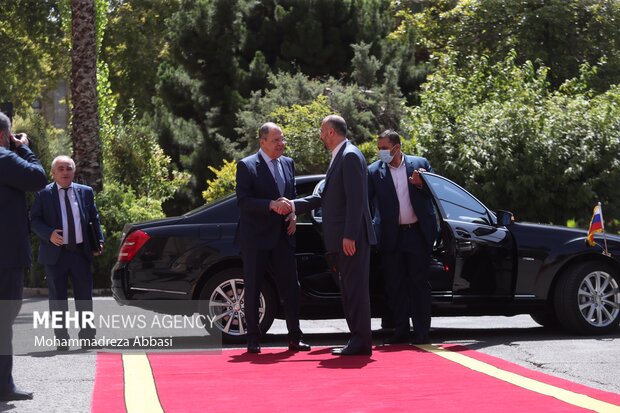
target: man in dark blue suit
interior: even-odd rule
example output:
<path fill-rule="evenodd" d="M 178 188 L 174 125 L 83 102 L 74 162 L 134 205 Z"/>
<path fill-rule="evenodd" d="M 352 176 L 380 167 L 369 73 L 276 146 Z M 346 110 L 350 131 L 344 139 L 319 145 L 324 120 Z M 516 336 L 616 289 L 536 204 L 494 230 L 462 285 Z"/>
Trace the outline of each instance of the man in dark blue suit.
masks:
<path fill-rule="evenodd" d="M 93 278 L 92 263 L 94 255 L 99 255 L 103 246 L 103 235 L 100 227 L 99 216 L 94 199 L 94 193 L 91 187 L 74 183 L 75 169 L 75 162 L 69 156 L 57 156 L 52 163 L 53 182 L 37 193 L 31 212 L 32 228 L 40 239 L 38 262 L 43 265 L 49 290 L 50 311 L 68 311 L 68 280 L 71 279 L 77 312 L 93 311 L 92 298 Z M 78 333 L 83 349 L 94 348 L 95 330 L 86 324 Z M 68 350 L 69 335 L 66 328 L 59 328 L 54 330 L 58 343 L 58 350 Z M 92 236 L 91 225 L 95 230 Z"/>
<path fill-rule="evenodd" d="M 386 281 L 386 292 L 395 320 L 396 328 L 393 336 L 385 340 L 385 345 L 410 342 L 409 320 L 412 316 L 415 336 L 411 341 L 415 344 L 428 343 L 431 320 L 431 288 L 429 282 L 429 269 L 433 245 L 438 234 L 436 217 L 431 195 L 418 174 L 424 171 L 433 172 L 427 158 L 404 155 L 400 149 L 400 137 L 394 130 L 386 130 L 378 138 L 379 160 L 369 166 L 369 197 L 374 206 L 374 223 L 377 229 L 383 273 Z"/>
<path fill-rule="evenodd" d="M 318 207 L 322 207 L 322 228 L 324 241 L 327 253 L 334 258 L 340 278 L 341 297 L 346 320 L 352 336 L 345 347 L 332 349 L 332 354 L 345 356 L 354 355 L 372 355 L 372 343 L 369 286 L 370 245 L 375 244 L 376 240 L 368 204 L 368 182 L 366 161 L 360 150 L 347 139 L 347 126 L 345 120 L 337 115 L 330 115 L 322 120 L 320 137 L 326 149 L 331 152 L 332 158 L 322 193 L 294 201 L 295 210 L 300 213 L 309 211 Z"/>
<path fill-rule="evenodd" d="M 31 265 L 31 251 L 27 204 L 25 192 L 34 192 L 44 187 L 47 181 L 46 174 L 38 160 L 29 148 L 29 143 L 26 134 L 18 134 L 19 140 L 11 134 L 11 121 L 5 114 L 0 112 L 0 226 L 2 233 L 0 240 L 0 401 L 23 400 L 33 399 L 32 393 L 17 389 L 12 378 L 12 325 L 21 307 L 24 274 L 25 268 Z M 14 151 L 10 150 L 11 143 L 15 147 Z"/>
<path fill-rule="evenodd" d="M 283 156 L 285 141 L 280 127 L 273 123 L 265 123 L 259 130 L 260 151 L 243 159 L 237 164 L 236 181 L 236 194 L 240 212 L 240 217 L 236 241 L 241 249 L 244 272 L 244 311 L 247 328 L 247 348 L 249 353 L 260 353 L 259 306 L 260 291 L 268 271 L 272 274 L 283 302 L 288 332 L 289 349 L 293 351 L 309 351 L 311 347 L 302 341 L 302 334 L 299 324 L 299 286 L 296 265 L 294 232 L 296 228 L 296 218 L 288 203 L 280 199 L 281 197 L 292 198 L 296 197 L 294 161 L 290 158 Z"/>

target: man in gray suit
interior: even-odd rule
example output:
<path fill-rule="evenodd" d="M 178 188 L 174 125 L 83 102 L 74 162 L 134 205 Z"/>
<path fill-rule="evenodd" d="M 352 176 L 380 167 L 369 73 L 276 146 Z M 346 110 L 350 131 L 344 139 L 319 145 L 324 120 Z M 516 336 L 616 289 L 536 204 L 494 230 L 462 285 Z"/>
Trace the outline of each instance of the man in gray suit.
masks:
<path fill-rule="evenodd" d="M 326 149 L 332 152 L 332 158 L 322 193 L 294 201 L 295 212 L 302 213 L 322 206 L 322 224 L 324 241 L 327 253 L 334 257 L 340 276 L 340 285 L 345 316 L 351 333 L 351 338 L 345 347 L 333 349 L 332 355 L 372 355 L 372 345 L 370 313 L 369 280 L 370 245 L 376 243 L 368 202 L 368 174 L 366 161 L 359 149 L 346 139 L 347 133 L 347 124 L 341 116 L 331 115 L 322 120 L 320 137 Z"/>

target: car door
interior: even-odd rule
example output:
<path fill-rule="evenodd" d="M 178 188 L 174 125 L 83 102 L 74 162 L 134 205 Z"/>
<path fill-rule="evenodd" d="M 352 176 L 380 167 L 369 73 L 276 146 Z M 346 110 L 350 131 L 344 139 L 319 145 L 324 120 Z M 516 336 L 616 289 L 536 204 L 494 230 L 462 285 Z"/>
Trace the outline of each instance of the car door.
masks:
<path fill-rule="evenodd" d="M 452 301 L 467 301 L 478 300 L 483 297 L 488 300 L 503 300 L 511 298 L 514 285 L 514 263 L 513 240 L 509 231 L 504 227 L 496 225 L 496 218 L 483 204 L 461 187 L 448 179 L 431 173 L 424 173 L 423 178 L 433 194 L 438 212 L 441 230 L 440 250 L 435 253 L 440 255 L 448 273 L 452 275 Z M 479 304 L 486 304 L 484 300 Z"/>

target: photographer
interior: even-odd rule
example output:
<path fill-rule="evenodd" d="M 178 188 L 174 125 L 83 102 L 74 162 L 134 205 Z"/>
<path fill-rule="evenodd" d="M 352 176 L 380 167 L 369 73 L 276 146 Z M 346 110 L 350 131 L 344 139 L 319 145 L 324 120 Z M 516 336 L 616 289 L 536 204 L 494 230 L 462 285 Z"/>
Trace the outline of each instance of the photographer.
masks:
<path fill-rule="evenodd" d="M 36 192 L 46 185 L 47 179 L 44 169 L 29 147 L 29 141 L 25 134 L 11 135 L 11 120 L 4 113 L 0 112 L 0 227 L 2 231 L 0 238 L 0 401 L 23 400 L 32 399 L 33 394 L 16 388 L 12 376 L 12 325 L 21 307 L 24 273 L 25 268 L 30 266 L 32 260 L 26 192 Z"/>

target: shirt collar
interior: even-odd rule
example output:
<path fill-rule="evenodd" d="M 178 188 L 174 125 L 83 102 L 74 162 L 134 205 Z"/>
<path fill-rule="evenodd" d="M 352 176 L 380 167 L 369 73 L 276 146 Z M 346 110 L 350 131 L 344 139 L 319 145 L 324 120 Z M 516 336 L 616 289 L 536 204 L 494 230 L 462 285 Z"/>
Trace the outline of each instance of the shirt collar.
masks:
<path fill-rule="evenodd" d="M 333 164 L 333 161 L 337 155 L 343 145 L 347 142 L 348 142 L 348 139 L 345 139 L 335 147 L 332 151 L 331 161 Z"/>
<path fill-rule="evenodd" d="M 272 159 L 261 149 L 259 149 L 259 153 L 265 161 L 267 163 L 271 163 L 272 161 Z M 278 159 L 280 158 L 276 158 L 274 159 Z"/>
<path fill-rule="evenodd" d="M 57 190 L 65 189 L 61 186 L 60 186 L 56 181 L 55 185 L 56 183 Z M 73 188 L 73 183 L 72 183 L 66 188 Z"/>

